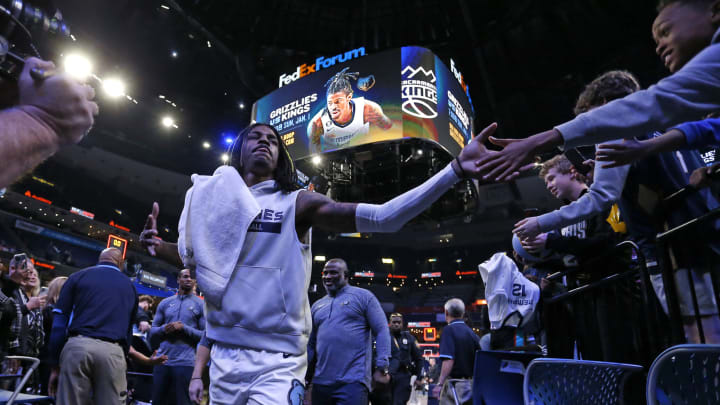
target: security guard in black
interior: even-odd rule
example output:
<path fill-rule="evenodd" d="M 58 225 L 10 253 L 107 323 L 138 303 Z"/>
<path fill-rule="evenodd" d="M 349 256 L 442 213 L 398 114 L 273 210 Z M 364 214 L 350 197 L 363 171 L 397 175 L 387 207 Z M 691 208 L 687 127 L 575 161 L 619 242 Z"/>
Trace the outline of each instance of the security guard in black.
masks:
<path fill-rule="evenodd" d="M 407 331 L 403 331 L 403 318 L 401 314 L 397 313 L 393 313 L 390 317 L 391 349 L 390 367 L 389 370 L 391 377 L 391 387 L 393 399 L 393 405 L 406 405 L 411 395 L 410 381 L 413 374 L 417 376 L 415 383 L 418 387 L 422 386 L 421 376 L 423 360 L 421 351 L 414 336 Z"/>

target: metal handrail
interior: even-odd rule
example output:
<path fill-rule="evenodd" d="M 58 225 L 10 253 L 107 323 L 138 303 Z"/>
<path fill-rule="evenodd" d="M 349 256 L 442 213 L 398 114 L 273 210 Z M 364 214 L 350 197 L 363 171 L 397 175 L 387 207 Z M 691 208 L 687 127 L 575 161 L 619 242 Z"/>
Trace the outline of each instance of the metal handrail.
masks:
<path fill-rule="evenodd" d="M 671 261 L 668 250 L 672 241 L 697 226 L 713 219 L 720 217 L 720 208 L 716 208 L 700 216 L 669 229 L 664 230 L 656 235 L 656 245 L 659 252 L 668 309 L 672 325 L 673 340 L 677 342 L 683 342 L 685 338 L 682 328 L 682 318 Z M 691 273 L 693 269 L 688 269 L 688 281 L 696 325 L 701 343 L 705 343 L 705 335 L 697 298 L 697 294 Z M 667 211 L 683 199 L 699 191 L 699 188 L 688 185 L 664 198 L 663 202 L 664 210 Z M 720 166 L 708 176 L 713 180 L 720 180 Z M 715 293 L 716 305 L 720 314 L 720 301 L 717 290 Z"/>
<path fill-rule="evenodd" d="M 455 405 L 460 405 L 460 404 L 457 392 L 454 384 L 457 382 L 461 381 L 465 381 L 466 380 L 458 379 L 448 379 L 446 383 L 450 390 L 453 396 L 453 398 Z"/>
<path fill-rule="evenodd" d="M 32 362 L 27 372 L 16 386 L 15 390 L 11 395 L 6 405 L 13 405 L 15 400 L 22 390 L 32 374 L 37 368 L 41 361 L 37 358 L 24 356 L 7 356 L 4 358 L 14 360 L 27 361 Z"/>

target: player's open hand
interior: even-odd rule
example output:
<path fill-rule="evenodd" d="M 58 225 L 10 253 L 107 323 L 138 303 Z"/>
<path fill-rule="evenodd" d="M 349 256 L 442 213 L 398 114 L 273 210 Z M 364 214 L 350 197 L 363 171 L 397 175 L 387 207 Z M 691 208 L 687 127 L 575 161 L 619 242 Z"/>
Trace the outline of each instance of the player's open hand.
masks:
<path fill-rule="evenodd" d="M 468 143 L 463 149 L 458 156 L 458 159 L 460 163 L 460 168 L 454 168 L 458 171 L 462 171 L 465 176 L 476 179 L 481 179 L 484 173 L 479 169 L 475 162 L 484 158 L 497 154 L 499 152 L 488 150 L 484 144 L 497 128 L 497 123 L 493 123 L 485 128 Z"/>

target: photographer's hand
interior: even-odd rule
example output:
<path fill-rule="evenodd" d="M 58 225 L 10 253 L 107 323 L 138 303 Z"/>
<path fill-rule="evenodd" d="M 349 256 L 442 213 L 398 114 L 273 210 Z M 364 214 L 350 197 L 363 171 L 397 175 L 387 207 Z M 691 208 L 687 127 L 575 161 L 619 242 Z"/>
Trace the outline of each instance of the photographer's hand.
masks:
<path fill-rule="evenodd" d="M 34 58 L 28 58 L 19 80 L 19 105 L 0 111 L 0 160 L 3 164 L 0 170 L 0 188 L 8 186 L 15 180 L 58 151 L 61 146 L 79 142 L 93 124 L 93 117 L 98 111 L 97 104 L 90 100 L 95 96 L 91 87 L 82 84 L 63 74 L 52 75 L 40 80 L 34 79 L 30 74 L 31 69 L 54 70 L 54 64 Z"/>
<path fill-rule="evenodd" d="M 25 65 L 18 84 L 19 88 L 19 103 L 21 107 L 35 107 L 28 112 L 35 118 L 52 129 L 58 137 L 58 142 L 60 146 L 79 142 L 89 131 L 94 121 L 93 116 L 98 114 L 98 105 L 92 101 L 95 95 L 94 89 L 90 86 L 82 83 L 63 73 L 54 74 L 38 79 L 30 75 L 32 70 L 52 71 L 55 67 L 53 63 L 40 60 L 36 58 L 29 58 L 25 61 Z"/>

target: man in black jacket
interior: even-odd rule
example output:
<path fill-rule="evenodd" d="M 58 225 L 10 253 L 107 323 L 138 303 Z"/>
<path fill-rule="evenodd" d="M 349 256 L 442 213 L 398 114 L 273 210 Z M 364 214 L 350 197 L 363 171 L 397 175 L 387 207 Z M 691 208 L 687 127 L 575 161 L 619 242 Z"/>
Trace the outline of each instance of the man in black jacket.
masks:
<path fill-rule="evenodd" d="M 9 276 L 3 279 L 2 293 L 7 297 L 11 298 L 15 306 L 16 314 L 10 326 L 10 333 L 12 337 L 7 343 L 7 347 L 9 354 L 14 355 L 37 356 L 37 354 L 32 348 L 42 344 L 43 336 L 34 336 L 30 333 L 31 323 L 31 315 L 33 311 L 44 306 L 46 301 L 46 297 L 28 297 L 24 291 L 23 286 L 30 274 L 34 269 L 33 263 L 26 254 L 21 253 L 14 256 L 9 265 Z"/>
<path fill-rule="evenodd" d="M 411 387 L 410 383 L 412 374 L 416 375 L 415 386 L 419 388 L 422 387 L 422 383 L 421 374 L 423 361 L 421 351 L 414 336 L 409 331 L 403 331 L 403 316 L 399 313 L 394 313 L 390 315 L 391 353 L 390 364 L 391 386 L 393 398 L 393 405 L 406 405 L 411 395 Z"/>
<path fill-rule="evenodd" d="M 0 293 L 0 361 L 3 361 L 7 352 L 7 347 L 11 339 L 13 339 L 11 325 L 16 316 L 16 307 L 13 300 L 1 292 Z"/>

